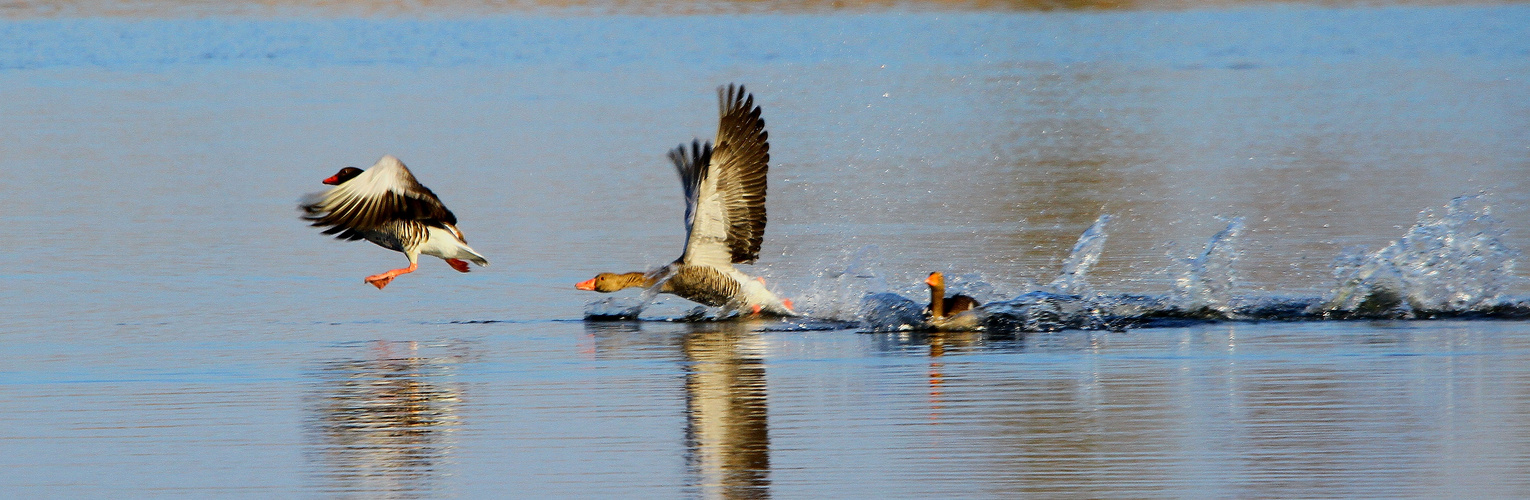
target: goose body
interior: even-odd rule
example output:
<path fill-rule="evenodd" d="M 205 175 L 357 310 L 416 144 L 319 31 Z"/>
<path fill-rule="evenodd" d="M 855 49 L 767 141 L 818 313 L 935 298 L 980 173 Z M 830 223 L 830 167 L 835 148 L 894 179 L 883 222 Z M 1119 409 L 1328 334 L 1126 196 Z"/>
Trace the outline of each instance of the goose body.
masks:
<path fill-rule="evenodd" d="M 634 287 L 657 287 L 660 292 L 673 294 L 705 305 L 757 314 L 794 315 L 792 303 L 771 293 L 761 279 L 752 277 L 735 268 L 733 264 L 751 264 L 757 261 L 767 219 L 765 205 L 769 156 L 768 137 L 760 109 L 742 86 L 719 87 L 720 121 L 716 144 L 693 141 L 689 148 L 684 143 L 669 153 L 679 175 L 686 203 L 685 220 L 687 239 L 681 258 L 649 273 L 602 273 L 575 286 L 581 290 L 608 292 Z"/>
<path fill-rule="evenodd" d="M 945 285 L 942 273 L 933 271 L 925 282 L 930 287 L 931 301 L 928 310 L 930 328 L 937 331 L 969 331 L 981 329 L 983 325 L 983 319 L 978 308 L 981 304 L 970 296 L 958 294 L 950 297 L 945 296 Z"/>
<path fill-rule="evenodd" d="M 311 196 L 301 204 L 305 220 L 313 221 L 313 227 L 328 227 L 322 234 L 332 234 L 343 240 L 366 240 L 388 249 L 404 253 L 410 262 L 409 266 L 366 277 L 366 282 L 381 290 L 396 277 L 416 270 L 418 255 L 432 255 L 443 259 L 458 272 L 469 272 L 467 260 L 485 267 L 488 261 L 467 245 L 461 231 L 455 225 L 458 219 L 428 188 L 419 183 L 404 164 L 391 155 L 386 155 L 365 171 L 348 166 L 322 182 L 336 187 Z"/>

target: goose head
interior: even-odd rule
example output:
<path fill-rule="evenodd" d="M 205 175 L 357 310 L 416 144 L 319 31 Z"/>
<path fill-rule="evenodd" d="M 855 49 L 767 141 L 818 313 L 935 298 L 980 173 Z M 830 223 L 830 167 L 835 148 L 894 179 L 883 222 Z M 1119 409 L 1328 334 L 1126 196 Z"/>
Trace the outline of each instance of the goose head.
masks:
<path fill-rule="evenodd" d="M 597 275 L 593 278 L 576 284 L 576 290 L 595 291 L 603 293 L 609 293 L 632 287 L 643 287 L 648 285 L 648 281 L 644 273 L 636 272 L 621 274 L 606 272 Z"/>
<path fill-rule="evenodd" d="M 363 173 L 363 170 L 353 167 L 348 166 L 340 170 L 334 175 L 323 180 L 322 183 L 328 185 L 338 185 L 350 180 Z"/>

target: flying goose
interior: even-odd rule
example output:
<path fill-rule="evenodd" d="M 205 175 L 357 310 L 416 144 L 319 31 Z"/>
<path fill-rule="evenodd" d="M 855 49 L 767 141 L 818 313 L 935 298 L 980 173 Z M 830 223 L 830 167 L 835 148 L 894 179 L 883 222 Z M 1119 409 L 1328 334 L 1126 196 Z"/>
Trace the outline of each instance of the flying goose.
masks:
<path fill-rule="evenodd" d="M 668 154 L 679 175 L 686 203 L 685 220 L 687 238 L 683 254 L 672 263 L 648 273 L 603 273 L 575 285 L 577 289 L 607 293 L 631 287 L 659 287 L 660 292 L 673 294 L 705 305 L 756 314 L 795 315 L 791 301 L 780 298 L 766 288 L 763 279 L 751 277 L 735 268 L 733 264 L 752 264 L 757 260 L 767 220 L 765 207 L 769 156 L 768 136 L 760 110 L 744 87 L 731 85 L 718 88 L 721 115 L 715 146 L 695 139 L 688 149 L 683 143 Z"/>
<path fill-rule="evenodd" d="M 365 239 L 385 248 L 405 253 L 410 266 L 367 277 L 365 281 L 381 290 L 396 277 L 416 270 L 418 256 L 422 254 L 440 257 L 458 272 L 469 272 L 469 266 L 463 259 L 486 267 L 487 260 L 467 245 L 460 230 L 455 227 L 457 220 L 454 214 L 444 206 L 432 191 L 418 182 L 407 167 L 392 155 L 386 155 L 366 171 L 347 166 L 322 182 L 336 187 L 309 196 L 301 205 L 305 220 L 313 221 L 312 227 L 328 227 L 322 234 L 335 234 L 338 239 L 347 240 Z"/>

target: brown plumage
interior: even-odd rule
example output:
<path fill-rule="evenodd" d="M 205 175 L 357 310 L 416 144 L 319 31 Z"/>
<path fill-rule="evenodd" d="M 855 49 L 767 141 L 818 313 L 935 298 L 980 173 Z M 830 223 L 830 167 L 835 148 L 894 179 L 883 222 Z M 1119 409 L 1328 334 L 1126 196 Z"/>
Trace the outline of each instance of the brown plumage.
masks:
<path fill-rule="evenodd" d="M 724 244 L 729 252 L 729 262 L 735 264 L 752 264 L 757 260 L 767 222 L 766 201 L 769 154 L 768 134 L 760 109 L 742 86 L 719 87 L 720 122 L 715 147 L 708 143 L 693 141 L 688 152 L 684 143 L 668 153 L 679 175 L 687 202 L 686 220 L 688 241 L 686 252 L 678 261 L 689 263 L 693 245 L 689 241 L 698 236 L 695 232 L 698 205 L 712 200 L 699 200 L 704 184 L 715 171 L 715 189 L 726 225 Z"/>
<path fill-rule="evenodd" d="M 680 178 L 685 199 L 686 245 L 680 257 L 672 263 L 652 273 L 603 274 L 575 285 L 579 289 L 605 292 L 634 287 L 650 287 L 662 282 L 661 291 L 711 306 L 784 315 L 793 314 L 791 303 L 768 291 L 762 282 L 737 270 L 732 264 L 753 264 L 758 258 L 767 221 L 766 198 L 769 155 L 768 137 L 760 109 L 743 86 L 729 85 L 718 89 L 720 120 L 715 145 L 697 140 L 671 150 L 669 156 Z"/>
<path fill-rule="evenodd" d="M 456 228 L 457 217 L 442 204 L 433 192 L 418 182 L 410 171 L 395 157 L 387 154 L 367 171 L 348 166 L 322 182 L 335 187 L 312 195 L 300 205 L 305 220 L 311 221 L 313 226 L 327 228 L 322 232 L 344 240 L 367 240 L 385 248 L 404 253 L 409 260 L 410 266 L 367 277 L 365 281 L 381 289 L 399 275 L 413 272 L 417 267 L 417 257 L 422 254 L 441 257 L 456 271 L 469 272 L 468 261 L 487 266 L 487 259 L 468 247 L 460 230 Z"/>
<path fill-rule="evenodd" d="M 440 227 L 457 224 L 457 218 L 430 189 L 419 183 L 405 165 L 388 155 L 378 164 L 399 169 L 402 174 L 379 179 L 375 184 L 390 182 L 394 184 L 380 191 L 370 185 L 366 191 L 319 198 L 302 205 L 305 214 L 304 219 L 311 221 L 314 227 L 329 227 L 322 233 L 350 241 L 364 239 L 367 231 L 394 229 L 396 221 L 415 221 Z M 326 185 L 342 185 L 365 172 L 353 167 L 347 167 L 325 181 Z"/>
<path fill-rule="evenodd" d="M 693 266 L 676 263 L 664 269 L 670 276 L 660 284 L 659 292 L 678 295 L 689 300 L 713 307 L 726 307 L 738 293 L 739 284 L 728 276 L 708 266 Z M 595 278 L 577 285 L 578 289 L 608 293 L 635 287 L 648 288 L 658 284 L 663 275 L 658 273 L 652 275 L 638 272 L 622 273 L 600 273 Z"/>
<path fill-rule="evenodd" d="M 951 297 L 945 297 L 945 283 L 941 272 L 932 272 L 925 282 L 929 287 L 931 296 L 929 310 L 931 328 L 938 330 L 956 331 L 976 329 L 980 324 L 979 318 L 974 310 L 981 305 L 977 300 L 969 296 L 958 294 Z"/>

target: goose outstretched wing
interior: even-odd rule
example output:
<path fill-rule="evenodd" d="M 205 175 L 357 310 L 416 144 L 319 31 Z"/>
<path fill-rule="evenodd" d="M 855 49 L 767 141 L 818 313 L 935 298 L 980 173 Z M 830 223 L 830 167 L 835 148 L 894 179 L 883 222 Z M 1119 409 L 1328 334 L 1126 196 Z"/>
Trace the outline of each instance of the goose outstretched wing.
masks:
<path fill-rule="evenodd" d="M 669 153 L 680 176 L 686 199 L 687 244 L 681 262 L 697 264 L 750 264 L 757 260 L 767 220 L 765 205 L 769 156 L 768 138 L 761 112 L 743 86 L 719 87 L 720 121 L 715 146 L 698 141 L 692 142 L 689 152 L 684 144 Z"/>
<path fill-rule="evenodd" d="M 389 155 L 383 157 L 373 166 L 354 178 L 326 191 L 309 196 L 300 206 L 306 220 L 313 221 L 313 227 L 328 227 L 323 234 L 337 234 L 337 238 L 349 240 L 361 239 L 363 232 L 377 229 L 394 220 L 420 221 L 436 225 L 440 223 L 457 224 L 456 216 L 445 207 L 432 191 L 418 182 L 406 166 L 395 157 Z"/>

